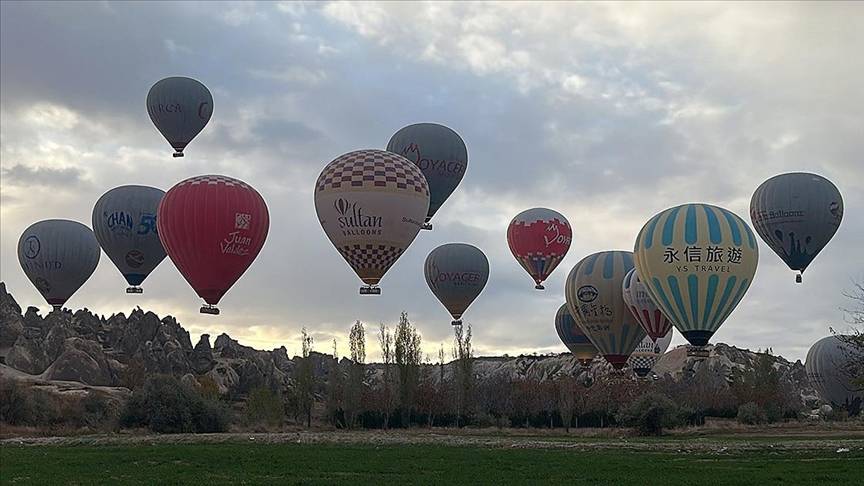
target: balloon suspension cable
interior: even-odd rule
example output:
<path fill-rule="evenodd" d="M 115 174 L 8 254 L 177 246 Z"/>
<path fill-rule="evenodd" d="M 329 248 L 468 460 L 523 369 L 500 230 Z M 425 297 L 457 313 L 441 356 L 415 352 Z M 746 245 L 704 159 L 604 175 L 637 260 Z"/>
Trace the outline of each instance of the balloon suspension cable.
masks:
<path fill-rule="evenodd" d="M 200 313 L 205 314 L 215 315 L 219 315 L 220 313 L 219 309 L 213 305 L 207 304 L 200 308 Z"/>
<path fill-rule="evenodd" d="M 129 286 L 131 287 L 127 287 L 126 292 L 128 294 L 142 294 L 144 290 L 140 287 L 136 286 Z"/>
<path fill-rule="evenodd" d="M 381 295 L 381 288 L 376 285 L 368 285 L 360 287 L 359 291 L 360 295 Z"/>
<path fill-rule="evenodd" d="M 535 287 L 536 290 L 545 290 L 545 288 L 542 284 L 538 283 Z"/>
<path fill-rule="evenodd" d="M 802 274 L 798 273 L 800 274 L 796 275 L 796 283 L 801 284 L 802 282 Z"/>
<path fill-rule="evenodd" d="M 428 222 L 425 223 L 421 225 L 421 230 L 432 230 L 433 228 L 432 224 Z"/>

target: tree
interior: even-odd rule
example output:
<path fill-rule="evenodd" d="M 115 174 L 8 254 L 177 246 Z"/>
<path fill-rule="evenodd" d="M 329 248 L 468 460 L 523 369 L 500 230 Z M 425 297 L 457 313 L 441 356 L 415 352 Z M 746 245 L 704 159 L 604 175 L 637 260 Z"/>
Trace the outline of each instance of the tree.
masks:
<path fill-rule="evenodd" d="M 327 419 L 336 427 L 343 427 L 342 417 L 343 413 L 344 380 L 342 370 L 339 364 L 339 358 L 336 338 L 333 338 L 333 358 L 330 364 L 328 372 L 327 400 L 325 405 Z"/>
<path fill-rule="evenodd" d="M 383 367 L 382 386 L 380 390 L 380 403 L 383 415 L 383 424 L 384 430 L 388 428 L 390 417 L 396 405 L 396 395 L 393 365 L 394 361 L 394 350 L 393 335 L 386 325 L 382 323 L 380 325 L 378 339 L 382 355 Z"/>
<path fill-rule="evenodd" d="M 365 345 L 366 336 L 364 325 L 358 320 L 352 326 L 349 333 L 349 348 L 351 361 L 349 370 L 347 386 L 345 388 L 345 395 L 344 404 L 346 412 L 346 424 L 348 428 L 353 428 L 356 424 L 357 418 L 361 411 L 363 384 L 365 377 L 365 360 L 366 356 Z"/>
<path fill-rule="evenodd" d="M 304 326 L 301 331 L 301 358 L 296 369 L 295 384 L 297 391 L 297 395 L 299 410 L 305 417 L 307 428 L 311 427 L 311 418 L 314 401 L 315 381 L 313 364 L 311 355 L 313 348 L 313 338 L 308 334 L 307 330 Z"/>
<path fill-rule="evenodd" d="M 575 390 L 576 392 L 575 380 L 571 377 L 566 376 L 559 379 L 558 388 L 558 408 L 565 430 L 569 433 L 570 426 L 573 418 L 575 405 Z"/>
<path fill-rule="evenodd" d="M 781 419 L 787 411 L 796 411 L 800 406 L 792 396 L 792 392 L 780 381 L 780 374 L 774 366 L 776 358 L 767 352 L 759 354 L 756 362 L 753 367 L 749 367 L 743 370 L 736 369 L 733 373 L 732 391 L 740 404 L 753 403 L 761 409 L 769 422 L 775 422 Z"/>
<path fill-rule="evenodd" d="M 474 385 L 473 366 L 472 332 L 471 325 L 468 323 L 466 331 L 461 324 L 454 327 L 454 341 L 453 356 L 456 361 L 455 386 L 457 411 L 457 426 L 458 428 L 460 418 L 464 415 L 470 414 L 472 406 L 472 399 Z"/>
<path fill-rule="evenodd" d="M 682 423 L 678 409 L 674 402 L 666 396 L 655 392 L 651 392 L 643 395 L 622 408 L 617 417 L 619 422 L 624 425 L 636 428 L 639 434 L 645 436 L 662 434 L 664 428 L 676 427 Z"/>
<path fill-rule="evenodd" d="M 854 303 L 851 307 L 843 309 L 846 322 L 852 326 L 852 334 L 838 335 L 840 339 L 851 347 L 851 351 L 856 359 L 848 359 L 845 371 L 851 379 L 853 384 L 857 386 L 861 389 L 864 389 L 864 359 L 858 358 L 864 355 L 864 283 L 860 282 L 854 282 L 852 291 L 843 294 Z"/>
<path fill-rule="evenodd" d="M 399 374 L 399 400 L 401 405 L 402 419 L 402 425 L 408 428 L 411 412 L 419 381 L 420 366 L 422 358 L 421 341 L 421 336 L 408 319 L 407 313 L 402 312 L 395 330 L 395 360 Z"/>

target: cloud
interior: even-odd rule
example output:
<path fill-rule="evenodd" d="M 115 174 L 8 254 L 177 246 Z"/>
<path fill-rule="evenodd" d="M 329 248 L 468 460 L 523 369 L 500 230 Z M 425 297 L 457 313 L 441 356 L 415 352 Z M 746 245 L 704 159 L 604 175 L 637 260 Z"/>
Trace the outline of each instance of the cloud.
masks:
<path fill-rule="evenodd" d="M 29 167 L 21 165 L 15 165 L 7 169 L 2 169 L 2 175 L 4 179 L 4 184 L 11 186 L 20 186 L 26 188 L 34 186 L 43 186 L 54 187 L 58 189 L 64 189 L 77 186 L 85 182 L 83 171 L 76 167 L 69 167 L 60 169 L 37 167 Z"/>

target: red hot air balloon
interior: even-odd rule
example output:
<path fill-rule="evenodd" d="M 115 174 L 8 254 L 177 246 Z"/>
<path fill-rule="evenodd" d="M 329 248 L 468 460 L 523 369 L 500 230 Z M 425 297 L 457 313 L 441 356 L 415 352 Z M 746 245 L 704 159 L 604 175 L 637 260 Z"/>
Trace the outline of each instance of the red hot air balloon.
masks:
<path fill-rule="evenodd" d="M 563 259 L 569 249 L 572 238 L 572 231 L 569 223 L 564 216 L 554 210 L 543 208 L 534 208 L 519 213 L 511 222 L 507 231 L 507 240 L 512 253 L 520 264 L 534 280 L 536 284 L 535 289 L 544 290 L 542 283 L 551 273 Z"/>
<path fill-rule="evenodd" d="M 177 184 L 166 193 L 159 206 L 157 214 L 157 226 L 160 239 L 167 253 L 178 269 L 200 297 L 209 304 L 201 308 L 201 313 L 218 314 L 217 303 L 253 262 L 263 246 L 269 229 L 269 214 L 264 200 L 256 190 L 240 180 L 218 175 L 205 175 L 187 179 Z"/>

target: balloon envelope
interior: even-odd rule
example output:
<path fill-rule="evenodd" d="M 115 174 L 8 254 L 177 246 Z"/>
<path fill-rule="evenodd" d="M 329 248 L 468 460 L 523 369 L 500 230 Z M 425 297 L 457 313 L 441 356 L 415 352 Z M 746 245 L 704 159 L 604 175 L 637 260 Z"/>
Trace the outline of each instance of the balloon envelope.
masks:
<path fill-rule="evenodd" d="M 315 208 L 322 227 L 332 243 L 365 284 L 372 286 L 377 285 L 383 276 L 409 246 L 418 233 L 427 213 L 429 202 L 429 192 L 425 178 L 418 167 L 400 155 L 380 150 L 360 150 L 341 155 L 328 164 L 321 172 L 315 187 Z"/>
<path fill-rule="evenodd" d="M 437 247 L 427 256 L 424 267 L 424 272 L 427 283 L 434 294 L 450 313 L 454 320 L 453 325 L 461 324 L 461 316 L 482 291 L 488 281 L 489 271 L 489 263 L 484 253 L 479 249 L 469 244 L 457 243 L 451 243 Z"/>
<path fill-rule="evenodd" d="M 92 231 L 87 227 L 79 222 L 57 219 L 39 221 L 28 227 L 21 236 L 18 243 L 18 254 L 19 262 L 28 278 L 47 301 L 56 309 L 61 307 L 88 279 L 96 268 L 100 255 L 99 245 Z"/>
<path fill-rule="evenodd" d="M 848 368 L 850 364 L 864 362 L 864 356 L 860 350 L 856 350 L 852 345 L 843 341 L 849 337 L 830 336 L 817 341 L 809 350 L 806 359 L 805 369 L 809 380 L 823 400 L 839 407 L 843 407 L 853 413 L 859 411 L 864 397 L 864 386 L 853 384 L 853 380 Z"/>
<path fill-rule="evenodd" d="M 156 218 L 159 204 L 165 193 L 159 189 L 145 186 L 127 185 L 112 189 L 101 196 L 94 207 L 92 215 L 93 230 L 101 247 L 131 286 L 139 286 L 144 280 L 167 255 L 158 236 Z"/>
<path fill-rule="evenodd" d="M 430 202 L 425 221 L 429 221 L 461 182 L 468 164 L 468 154 L 464 141 L 455 131 L 443 125 L 432 123 L 419 123 L 404 127 L 393 135 L 387 145 L 387 150 L 405 157 L 419 167 L 429 184 Z"/>
<path fill-rule="evenodd" d="M 669 333 L 673 325 L 653 301 L 634 267 L 625 276 L 623 283 L 623 299 L 631 312 L 646 332 L 651 340 L 656 341 Z"/>
<path fill-rule="evenodd" d="M 788 173 L 773 177 L 762 183 L 753 194 L 750 207 L 751 220 L 757 232 L 769 247 L 792 269 L 802 273 L 833 236 L 841 223 L 844 208 L 841 195 L 836 186 L 824 177 L 808 173 Z"/>
<path fill-rule="evenodd" d="M 645 283 L 653 301 L 692 345 L 704 347 L 741 300 L 751 283 L 758 263 L 758 250 L 754 234 L 742 219 L 730 211 L 713 205 L 693 203 L 670 208 L 654 216 L 642 227 L 635 244 L 635 261 L 638 274 Z"/>
<path fill-rule="evenodd" d="M 597 349 L 584 332 L 581 327 L 573 316 L 565 303 L 558 309 L 555 319 L 555 326 L 558 336 L 568 349 L 579 362 L 582 367 L 588 367 L 598 353 Z"/>
<path fill-rule="evenodd" d="M 640 378 L 648 376 L 656 363 L 666 351 L 671 343 L 673 332 L 671 327 L 665 336 L 661 336 L 656 342 L 649 336 L 642 340 L 631 355 L 628 361 L 628 365 L 634 372 Z"/>
<path fill-rule="evenodd" d="M 563 259 L 569 249 L 572 238 L 572 231 L 569 223 L 564 216 L 554 210 L 543 208 L 534 208 L 519 213 L 511 222 L 507 231 L 507 239 L 511 252 L 520 264 L 534 280 L 537 289 L 543 289 L 542 284 Z"/>
<path fill-rule="evenodd" d="M 210 119 L 213 111 L 213 99 L 209 90 L 199 81 L 186 77 L 168 77 L 159 81 L 152 86 L 147 96 L 146 104 L 149 116 L 156 127 L 175 150 L 174 157 L 183 157 L 183 150 L 197 134 L 201 132 Z"/>
<path fill-rule="evenodd" d="M 263 247 L 269 228 L 269 215 L 267 207 L 261 195 L 245 182 L 225 176 L 215 175 L 204 175 L 187 179 L 172 187 L 163 198 L 157 213 L 158 234 L 167 253 L 180 272 L 200 297 L 212 306 L 218 303 L 221 298 L 249 267 Z"/>
<path fill-rule="evenodd" d="M 629 356 L 646 334 L 624 303 L 622 295 L 622 281 L 627 272 L 633 268 L 632 252 L 622 251 L 604 251 L 587 256 L 574 266 L 567 278 L 565 292 L 569 310 L 581 325 L 582 329 L 606 360 L 616 369 L 623 368 Z"/>

